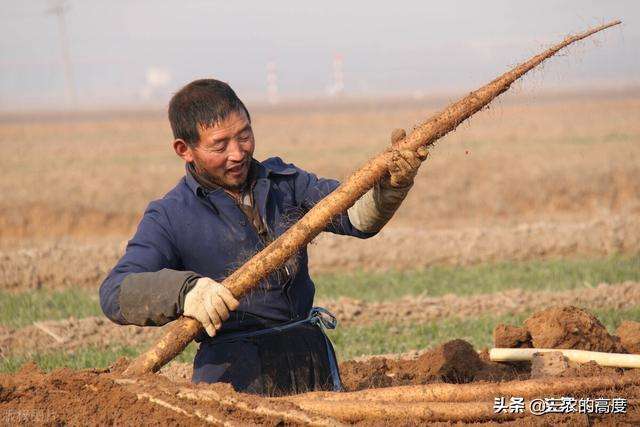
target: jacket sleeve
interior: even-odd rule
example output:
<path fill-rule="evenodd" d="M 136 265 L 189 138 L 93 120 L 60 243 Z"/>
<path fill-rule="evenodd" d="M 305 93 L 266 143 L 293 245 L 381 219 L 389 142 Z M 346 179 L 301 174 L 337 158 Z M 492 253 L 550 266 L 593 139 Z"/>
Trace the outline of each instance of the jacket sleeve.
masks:
<path fill-rule="evenodd" d="M 193 287 L 200 276 L 190 271 L 180 271 L 181 261 L 173 239 L 169 220 L 160 203 L 156 201 L 148 206 L 134 236 L 128 243 L 125 253 L 100 286 L 100 302 L 103 311 L 108 318 L 118 324 L 133 324 L 141 326 L 159 326 L 179 317 L 182 313 L 185 294 Z"/>
<path fill-rule="evenodd" d="M 339 181 L 333 179 L 319 178 L 315 174 L 308 172 L 296 167 L 298 172 L 295 179 L 295 189 L 296 199 L 301 207 L 306 212 L 321 200 L 336 189 L 340 185 Z M 361 238 L 368 238 L 374 236 L 378 232 L 363 232 L 354 227 L 350 220 L 347 213 L 343 212 L 335 216 L 324 230 L 332 233 L 351 236 Z"/>

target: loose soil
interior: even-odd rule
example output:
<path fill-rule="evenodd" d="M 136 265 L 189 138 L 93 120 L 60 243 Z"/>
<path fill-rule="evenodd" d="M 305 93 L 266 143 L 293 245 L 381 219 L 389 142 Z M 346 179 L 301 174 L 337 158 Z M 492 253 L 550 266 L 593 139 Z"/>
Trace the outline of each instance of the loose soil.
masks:
<path fill-rule="evenodd" d="M 585 420 L 573 415 L 534 417 L 524 414 L 494 414 L 492 408 L 494 396 L 521 395 L 529 399 L 559 394 L 547 391 L 568 388 L 574 391 L 561 393 L 562 396 L 586 397 L 624 397 L 629 399 L 628 413 L 624 415 L 592 415 L 591 423 L 639 422 L 640 374 L 633 371 L 603 371 L 588 364 L 564 374 L 559 379 L 505 381 L 506 377 L 485 379 L 478 375 L 491 367 L 491 363 L 478 356 L 467 342 L 456 340 L 424 354 L 413 362 L 381 364 L 379 359 L 372 359 L 368 367 L 362 364 L 342 366 L 346 384 L 356 384 L 362 391 L 345 393 L 323 392 L 273 399 L 237 393 L 227 384 L 195 385 L 182 381 L 174 382 L 160 375 L 149 375 L 134 379 L 122 378 L 120 372 L 127 362 L 122 360 L 110 369 L 74 371 L 62 368 L 46 375 L 29 363 L 14 375 L 0 374 L 0 418 L 11 425 L 58 424 L 81 425 L 206 425 L 210 424 L 323 425 L 389 423 L 408 425 L 418 422 L 451 421 L 479 422 L 508 421 L 516 425 L 529 425 L 543 421 L 552 424 Z M 391 381 L 367 381 L 368 375 L 381 379 L 381 369 Z M 514 368 L 501 366 L 496 369 L 501 373 L 512 372 Z M 389 387 L 399 382 L 400 375 L 404 384 L 421 384 Z M 356 371 L 363 380 L 354 383 Z M 428 397 L 445 393 L 449 398 Z M 522 371 L 520 376 L 526 379 L 526 372 Z"/>
<path fill-rule="evenodd" d="M 619 336 L 611 335 L 600 321 L 589 312 L 574 306 L 554 306 L 535 313 L 524 321 L 524 325 L 520 327 L 509 325 L 497 325 L 494 330 L 494 346 L 499 347 L 509 347 L 573 349 L 602 352 L 619 353 L 632 353 L 637 343 L 637 336 L 627 332 L 630 328 L 628 324 L 619 330 L 624 333 L 627 331 L 626 341 L 631 346 L 626 350 Z"/>
<path fill-rule="evenodd" d="M 230 421 L 234 423 L 277 425 L 288 422 L 289 411 L 295 415 L 296 407 L 285 402 L 268 404 L 273 416 L 266 411 L 259 412 L 261 398 L 235 393 L 229 385 L 219 384 L 205 386 L 207 393 L 214 393 L 228 402 L 212 399 L 204 403 L 188 398 L 178 398 L 179 392 L 200 394 L 198 386 L 190 386 L 186 390 L 161 376 L 149 376 L 146 382 L 118 378 L 118 367 L 110 371 L 87 370 L 77 371 L 61 369 L 48 374 L 41 373 L 34 365 L 25 365 L 21 371 L 14 375 L 0 375 L 0 419 L 14 425 L 46 424 L 51 425 L 185 425 L 226 424 Z"/>
<path fill-rule="evenodd" d="M 407 385 L 427 384 L 435 382 L 458 383 L 467 383 L 475 381 L 499 381 L 528 378 L 528 372 L 520 368 L 494 362 L 488 361 L 488 353 L 484 352 L 479 355 L 469 343 L 463 340 L 454 340 L 443 344 L 434 349 L 423 352 L 418 357 L 408 358 L 401 358 L 371 357 L 364 361 L 345 361 L 340 366 L 341 377 L 346 391 L 354 391 L 373 388 Z"/>
<path fill-rule="evenodd" d="M 526 328 L 511 325 L 499 324 L 494 328 L 493 335 L 494 347 L 513 348 L 531 348 L 533 345 L 531 341 L 531 336 L 529 332 Z"/>
<path fill-rule="evenodd" d="M 534 314 L 523 323 L 531 336 L 533 348 L 544 348 L 577 349 L 593 351 L 617 353 L 626 352 L 620 343 L 619 338 L 611 336 L 604 325 L 593 315 L 583 310 L 573 306 L 560 306 L 549 308 Z"/>
<path fill-rule="evenodd" d="M 616 330 L 616 334 L 620 339 L 622 346 L 630 353 L 640 354 L 640 322 L 632 321 L 623 321 Z"/>

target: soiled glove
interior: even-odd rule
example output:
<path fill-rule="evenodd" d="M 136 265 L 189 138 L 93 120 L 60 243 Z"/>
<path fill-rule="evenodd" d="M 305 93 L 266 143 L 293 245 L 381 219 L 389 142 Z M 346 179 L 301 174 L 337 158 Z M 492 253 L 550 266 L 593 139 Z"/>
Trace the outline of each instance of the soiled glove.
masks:
<path fill-rule="evenodd" d="M 388 164 L 389 172 L 389 176 L 385 177 L 386 182 L 389 187 L 400 188 L 411 186 L 422 162 L 427 159 L 429 152 L 426 147 L 421 147 L 416 151 L 408 149 L 401 149 L 397 146 L 406 136 L 406 132 L 402 129 L 396 129 L 392 132 L 391 141 L 393 149 L 391 159 Z"/>
<path fill-rule="evenodd" d="M 209 336 L 214 337 L 217 330 L 221 328 L 223 322 L 229 318 L 229 312 L 238 309 L 239 303 L 228 289 L 219 283 L 209 278 L 200 278 L 192 289 L 186 294 L 184 304 L 183 315 L 194 318 L 201 323 Z"/>
<path fill-rule="evenodd" d="M 399 142 L 407 136 L 403 129 L 395 129 L 391 136 L 391 140 L 393 149 L 391 158 L 388 165 L 389 174 L 379 182 L 369 191 L 362 196 L 347 212 L 350 221 L 354 227 L 363 232 L 372 233 L 378 232 L 389 221 L 408 193 L 413 184 L 414 179 L 420 165 L 428 156 L 428 150 L 422 147 L 416 151 L 398 148 Z"/>

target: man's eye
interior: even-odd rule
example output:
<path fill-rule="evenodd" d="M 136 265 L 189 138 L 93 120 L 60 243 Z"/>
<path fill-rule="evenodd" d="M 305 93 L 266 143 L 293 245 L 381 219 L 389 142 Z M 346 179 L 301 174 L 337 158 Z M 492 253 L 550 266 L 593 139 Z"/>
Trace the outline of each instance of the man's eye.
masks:
<path fill-rule="evenodd" d="M 226 144 L 221 142 L 220 143 L 216 143 L 210 146 L 209 149 L 211 151 L 217 152 L 221 152 L 225 150 L 226 148 Z"/>

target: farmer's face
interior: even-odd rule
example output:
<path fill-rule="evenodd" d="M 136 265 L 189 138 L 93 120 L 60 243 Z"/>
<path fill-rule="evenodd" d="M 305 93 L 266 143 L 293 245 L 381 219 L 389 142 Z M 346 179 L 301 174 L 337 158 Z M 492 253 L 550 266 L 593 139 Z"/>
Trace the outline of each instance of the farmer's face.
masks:
<path fill-rule="evenodd" d="M 211 127 L 205 128 L 199 127 L 200 140 L 194 148 L 187 147 L 183 159 L 194 163 L 197 173 L 205 175 L 208 179 L 228 190 L 239 191 L 246 182 L 255 145 L 255 141 L 250 122 L 244 110 L 231 113 L 225 118 Z"/>

